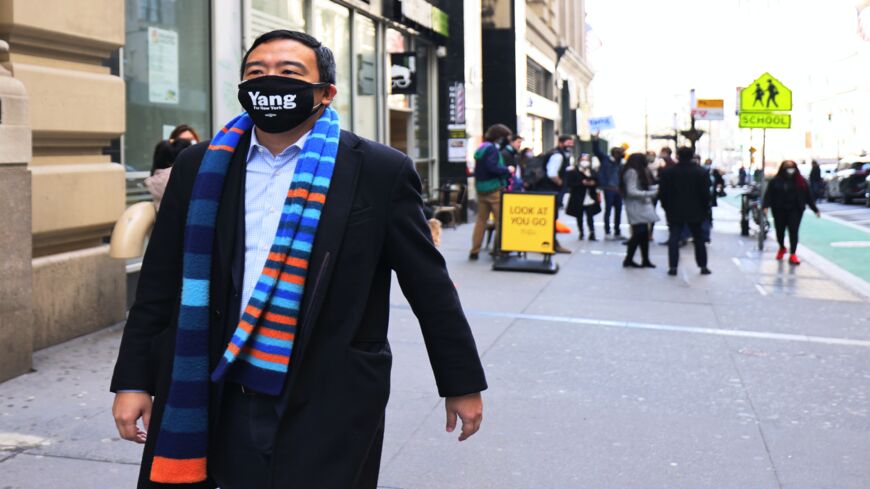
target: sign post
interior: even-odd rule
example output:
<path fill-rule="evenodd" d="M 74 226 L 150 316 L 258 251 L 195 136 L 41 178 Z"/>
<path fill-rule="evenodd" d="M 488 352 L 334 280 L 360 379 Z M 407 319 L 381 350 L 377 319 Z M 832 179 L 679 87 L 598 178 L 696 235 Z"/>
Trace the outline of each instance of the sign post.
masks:
<path fill-rule="evenodd" d="M 499 255 L 493 265 L 493 270 L 502 271 L 518 271 L 554 274 L 558 272 L 558 266 L 552 259 L 555 248 L 556 194 L 552 193 L 520 192 L 503 192 L 501 200 Z M 542 261 L 531 260 L 525 257 L 525 253 L 540 253 L 544 255 Z M 510 255 L 514 252 L 520 255 Z"/>

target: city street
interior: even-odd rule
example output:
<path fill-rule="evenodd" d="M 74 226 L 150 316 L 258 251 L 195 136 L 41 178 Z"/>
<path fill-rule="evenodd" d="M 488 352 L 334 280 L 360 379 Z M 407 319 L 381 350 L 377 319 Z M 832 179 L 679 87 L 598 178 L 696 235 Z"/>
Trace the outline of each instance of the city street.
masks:
<path fill-rule="evenodd" d="M 829 202 L 822 200 L 818 204 L 821 211 L 828 215 L 870 230 L 870 207 L 865 205 L 853 204 L 848 205 L 834 202 Z"/>
<path fill-rule="evenodd" d="M 444 430 L 443 402 L 438 398 L 419 329 L 397 285 L 392 291 L 391 342 L 394 360 L 380 487 L 393 489 L 452 488 L 647 488 L 862 489 L 870 486 L 870 314 L 865 282 L 845 277 L 818 249 L 803 253 L 804 264 L 796 268 L 773 260 L 774 244 L 759 254 L 752 239 L 739 237 L 737 211 L 726 205 L 718 207 L 710 255 L 713 276 L 700 276 L 686 247 L 678 277 L 667 277 L 665 247 L 652 245 L 654 270 L 622 269 L 623 248 L 619 241 L 578 242 L 575 234 L 559 238 L 574 254 L 556 256 L 561 269 L 555 276 L 490 271 L 490 261 L 467 262 L 471 225 L 444 230 L 441 245 L 476 337 L 491 388 L 484 393 L 485 414 L 481 432 L 462 444 Z M 118 326 L 35 353 L 34 371 L 0 385 L 0 487 L 11 489 L 39 488 L 134 487 L 141 447 L 118 439 L 110 413 L 112 397 L 107 388 L 121 332 Z M 664 240 L 663 226 L 657 226 L 655 242 Z"/>

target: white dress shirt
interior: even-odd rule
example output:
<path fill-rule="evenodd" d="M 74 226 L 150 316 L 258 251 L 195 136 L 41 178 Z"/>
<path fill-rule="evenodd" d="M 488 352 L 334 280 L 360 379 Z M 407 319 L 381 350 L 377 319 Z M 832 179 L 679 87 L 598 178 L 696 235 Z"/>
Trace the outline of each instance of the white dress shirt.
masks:
<path fill-rule="evenodd" d="M 297 164 L 299 156 L 309 135 L 310 131 L 301 136 L 296 142 L 277 155 L 273 155 L 267 148 L 259 143 L 256 134 L 256 130 L 252 130 L 250 146 L 247 157 L 245 188 L 245 246 L 243 288 L 240 314 L 243 312 L 261 275 L 276 234 L 286 198 Z"/>

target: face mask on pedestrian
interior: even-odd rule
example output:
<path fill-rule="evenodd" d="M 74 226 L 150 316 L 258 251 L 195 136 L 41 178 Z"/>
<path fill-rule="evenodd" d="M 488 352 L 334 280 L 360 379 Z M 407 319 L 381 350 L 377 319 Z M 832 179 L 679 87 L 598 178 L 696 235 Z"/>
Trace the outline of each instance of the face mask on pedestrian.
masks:
<path fill-rule="evenodd" d="M 794 168 L 786 168 L 786 173 L 788 176 L 792 176 L 796 173 L 796 169 Z"/>
<path fill-rule="evenodd" d="M 288 131 L 298 126 L 310 117 L 322 104 L 314 105 L 314 89 L 330 86 L 327 82 L 313 84 L 302 80 L 281 76 L 270 75 L 257 77 L 241 82 L 238 87 L 238 100 L 258 128 L 269 133 L 279 133 Z"/>
<path fill-rule="evenodd" d="M 586 169 L 590 168 L 591 164 L 589 160 L 581 160 L 580 163 L 580 167 L 584 169 Z"/>

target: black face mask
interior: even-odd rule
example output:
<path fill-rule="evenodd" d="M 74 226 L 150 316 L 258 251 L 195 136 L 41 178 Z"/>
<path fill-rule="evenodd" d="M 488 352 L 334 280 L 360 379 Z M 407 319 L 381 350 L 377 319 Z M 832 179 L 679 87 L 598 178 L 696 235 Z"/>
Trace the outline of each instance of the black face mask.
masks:
<path fill-rule="evenodd" d="M 302 123 L 309 118 L 314 111 L 322 105 L 314 106 L 314 96 L 313 91 L 318 88 L 327 87 L 329 83 L 321 83 L 313 84 L 302 80 L 280 76 L 269 75 L 255 78 L 239 83 L 238 100 L 258 128 L 269 133 L 277 133 L 289 131 Z"/>

